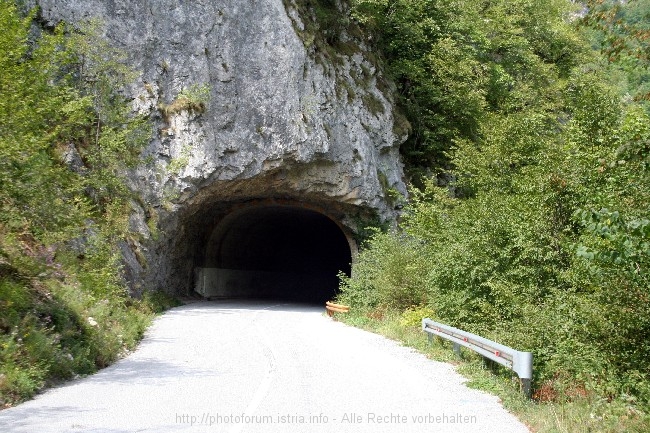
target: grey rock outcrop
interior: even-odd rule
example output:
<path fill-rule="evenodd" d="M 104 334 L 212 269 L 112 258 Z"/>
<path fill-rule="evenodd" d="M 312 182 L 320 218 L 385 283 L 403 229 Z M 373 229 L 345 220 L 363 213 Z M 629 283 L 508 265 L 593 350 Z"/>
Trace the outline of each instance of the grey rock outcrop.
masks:
<path fill-rule="evenodd" d="M 395 220 L 394 198 L 406 194 L 398 148 L 406 136 L 398 132 L 390 92 L 379 91 L 377 67 L 366 57 L 363 42 L 344 34 L 339 37 L 359 48 L 330 60 L 301 36 L 306 24 L 297 7 L 281 0 L 147 0 L 134 2 L 125 0 L 37 0 L 44 21 L 53 24 L 63 20 L 74 24 L 93 17 L 105 22 L 105 35 L 114 45 L 127 51 L 132 67 L 140 74 L 130 89 L 135 110 L 150 116 L 157 128 L 145 152 L 149 162 L 130 175 L 133 188 L 141 192 L 140 203 L 135 204 L 131 224 L 139 239 L 131 245 L 124 245 L 129 278 L 152 288 L 185 287 L 197 260 L 192 245 L 205 242 L 207 226 L 228 212 L 233 205 L 256 200 L 284 200 L 322 208 L 353 233 L 357 219 Z M 204 105 L 193 106 L 183 99 L 187 94 Z"/>

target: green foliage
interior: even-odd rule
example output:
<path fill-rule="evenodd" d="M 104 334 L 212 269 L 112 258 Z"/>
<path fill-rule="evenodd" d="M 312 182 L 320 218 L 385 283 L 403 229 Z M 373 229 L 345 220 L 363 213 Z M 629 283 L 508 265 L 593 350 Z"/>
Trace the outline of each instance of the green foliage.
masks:
<path fill-rule="evenodd" d="M 124 56 L 100 38 L 98 23 L 89 23 L 79 30 L 67 29 L 62 25 L 50 32 L 37 28 L 33 21 L 34 13 L 22 18 L 12 1 L 0 0 L 0 13 L 0 184 L 0 407 L 5 407 L 29 397 L 43 387 L 78 374 L 86 374 L 107 365 L 137 342 L 153 314 L 153 302 L 132 300 L 127 293 L 120 275 L 120 258 L 115 245 L 127 235 L 130 192 L 122 178 L 125 170 L 139 163 L 140 150 L 152 132 L 145 119 L 134 116 L 121 88 L 135 76 L 123 64 Z"/>
<path fill-rule="evenodd" d="M 410 241 L 406 238 L 402 239 L 394 234 L 376 231 L 367 244 L 367 251 L 359 256 L 359 260 L 355 265 L 355 277 L 350 279 L 341 275 L 342 280 L 340 300 L 346 304 L 361 306 L 365 308 L 383 306 L 404 309 L 413 305 L 418 305 L 424 302 L 425 286 L 421 274 L 415 272 L 420 264 L 418 260 L 422 257 L 417 257 L 415 248 L 406 248 Z"/>
<path fill-rule="evenodd" d="M 180 154 L 177 158 L 172 159 L 167 167 L 167 172 L 173 175 L 178 175 L 188 164 L 190 160 L 191 154 L 191 145 L 186 143 L 181 149 Z"/>
<path fill-rule="evenodd" d="M 487 122 L 490 114 L 519 112 L 532 105 L 540 105 L 552 109 L 553 93 L 547 90 L 567 75 L 585 50 L 565 18 L 571 9 L 569 3 L 561 0 L 546 0 L 542 2 L 518 1 L 402 0 L 353 0 L 353 15 L 376 37 L 377 47 L 385 57 L 387 70 L 398 86 L 401 106 L 414 129 L 403 149 L 412 174 L 448 165 L 447 153 L 457 140 L 477 141 L 481 138 L 481 124 Z"/>
<path fill-rule="evenodd" d="M 359 247 L 363 249 L 367 247 L 368 243 L 373 236 L 379 232 L 386 232 L 390 226 L 390 221 L 382 220 L 379 216 L 375 215 L 367 216 L 358 215 L 352 217 L 352 221 L 356 227 L 354 231 L 354 238 Z"/>
<path fill-rule="evenodd" d="M 631 55 L 646 63 L 650 60 L 650 48 L 647 43 L 650 36 L 650 25 L 648 21 L 650 14 L 650 2 L 643 0 L 620 1 L 612 0 L 590 0 L 586 2 L 588 12 L 583 19 L 584 24 L 599 31 L 602 35 L 598 41 L 601 49 L 609 61 L 619 61 L 623 55 Z"/>
<path fill-rule="evenodd" d="M 153 315 L 163 304 L 155 300 L 134 301 L 129 299 L 114 288 L 112 293 L 108 293 L 104 276 L 99 273 L 90 276 L 67 263 L 59 268 L 60 278 L 41 279 L 43 284 L 3 277 L 0 281 L 0 373 L 0 406 L 10 405 L 30 397 L 45 386 L 82 374 L 88 374 L 111 363 L 127 350 L 132 349 L 142 336 Z M 64 269 L 71 272 L 63 277 Z M 103 290 L 98 290 L 95 284 L 101 285 Z M 81 281 L 77 280 L 76 275 L 83 277 Z"/>
<path fill-rule="evenodd" d="M 295 9 L 300 15 L 301 23 L 292 20 L 296 32 L 301 38 L 306 48 L 312 50 L 321 58 L 336 62 L 339 55 L 351 55 L 360 50 L 354 42 L 340 39 L 343 33 L 350 35 L 360 34 L 355 23 L 350 20 L 348 15 L 345 11 L 347 4 L 332 0 L 284 0 L 285 7 Z"/>
<path fill-rule="evenodd" d="M 650 335 L 650 298 L 648 268 L 650 264 L 650 230 L 648 218 L 650 198 L 649 194 L 650 178 L 648 168 L 650 129 L 650 118 L 638 107 L 631 107 L 623 115 L 622 121 L 609 152 L 603 153 L 596 170 L 599 175 L 596 184 L 592 182 L 588 199 L 576 211 L 574 215 L 576 222 L 582 229 L 576 245 L 577 264 L 584 273 L 577 276 L 579 283 L 590 290 L 592 303 L 605 305 L 594 336 L 600 350 L 610 353 L 607 368 L 611 371 L 623 371 L 631 375 L 624 387 L 647 403 L 650 396 L 650 389 L 639 384 L 648 381 L 647 362 L 650 357 L 650 346 L 647 342 Z"/>
<path fill-rule="evenodd" d="M 401 317 L 399 322 L 401 326 L 407 327 L 420 328 L 424 318 L 432 318 L 437 316 L 435 312 L 432 308 L 423 306 L 415 306 L 407 309 L 402 313 Z"/>
<path fill-rule="evenodd" d="M 375 235 L 353 266 L 352 278 L 341 281 L 341 300 L 371 317 L 383 317 L 395 309 L 399 316 L 413 306 L 430 309 L 433 318 L 535 354 L 535 397 L 540 400 L 570 401 L 588 397 L 595 413 L 602 401 L 611 402 L 609 408 L 631 407 L 630 418 L 650 409 L 650 295 L 648 288 L 650 186 L 649 167 L 650 120 L 643 107 L 620 95 L 620 83 L 608 81 L 608 71 L 582 44 L 577 32 L 564 22 L 565 2 L 519 2 L 401 1 L 359 0 L 355 11 L 366 26 L 377 31 L 416 133 L 406 150 L 422 152 L 415 162 L 434 172 L 441 153 L 445 155 L 451 185 L 439 188 L 435 179 L 424 179 L 421 189 L 413 191 L 401 223 L 401 231 Z"/>
<path fill-rule="evenodd" d="M 646 0 L 617 1 L 613 0 L 591 0 L 586 2 L 589 12 L 584 16 L 582 23 L 595 48 L 599 49 L 604 55 L 608 64 L 604 67 L 608 69 L 610 74 L 619 76 L 623 91 L 633 96 L 635 100 L 640 101 L 648 108 L 647 102 L 650 98 L 650 73 L 647 68 L 650 57 L 650 46 L 648 42 L 650 38 L 650 1 Z"/>

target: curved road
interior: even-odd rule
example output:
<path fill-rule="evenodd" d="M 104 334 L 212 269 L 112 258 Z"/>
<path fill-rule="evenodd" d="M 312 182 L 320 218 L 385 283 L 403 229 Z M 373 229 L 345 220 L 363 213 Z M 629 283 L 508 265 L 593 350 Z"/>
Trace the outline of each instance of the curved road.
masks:
<path fill-rule="evenodd" d="M 172 310 L 156 319 L 137 351 L 114 365 L 94 375 L 51 390 L 24 404 L 0 412 L 0 432 L 193 432 L 301 432 L 479 432 L 492 431 L 526 433 L 527 428 L 501 407 L 496 397 L 466 387 L 450 365 L 431 361 L 425 357 L 382 337 L 335 322 L 322 315 L 323 308 L 257 302 L 224 301 L 189 304 Z"/>

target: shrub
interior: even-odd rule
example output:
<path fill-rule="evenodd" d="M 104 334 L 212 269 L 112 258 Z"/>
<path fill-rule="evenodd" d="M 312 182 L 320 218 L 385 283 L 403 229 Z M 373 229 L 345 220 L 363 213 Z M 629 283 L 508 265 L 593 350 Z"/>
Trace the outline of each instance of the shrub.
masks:
<path fill-rule="evenodd" d="M 28 398 L 42 388 L 75 375 L 91 373 L 113 361 L 136 344 L 156 309 L 149 300 L 139 301 L 130 298 L 121 279 L 119 258 L 113 246 L 127 235 L 130 192 L 122 176 L 126 169 L 138 163 L 139 152 L 152 130 L 143 119 L 134 115 L 120 88 L 134 76 L 121 62 L 122 55 L 97 36 L 97 23 L 91 23 L 80 31 L 68 32 L 61 26 L 53 31 L 33 32 L 34 13 L 22 18 L 11 0 L 0 0 L 0 119 L 0 268 L 0 407 L 5 407 Z M 66 152 L 78 154 L 79 164 L 69 167 L 63 157 Z"/>

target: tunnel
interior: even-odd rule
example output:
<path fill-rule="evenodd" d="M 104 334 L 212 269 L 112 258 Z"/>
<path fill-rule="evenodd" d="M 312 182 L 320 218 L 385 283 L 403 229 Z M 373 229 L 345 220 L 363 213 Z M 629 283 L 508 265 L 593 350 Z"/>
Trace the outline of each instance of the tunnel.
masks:
<path fill-rule="evenodd" d="M 344 228 L 322 212 L 297 206 L 279 205 L 244 206 L 231 212 L 220 220 L 211 232 L 203 256 L 203 265 L 194 270 L 195 291 L 207 298 L 243 298 L 272 299 L 314 303 L 321 303 L 333 298 L 338 290 L 338 272 L 349 275 L 352 256 L 353 241 L 344 232 Z"/>

